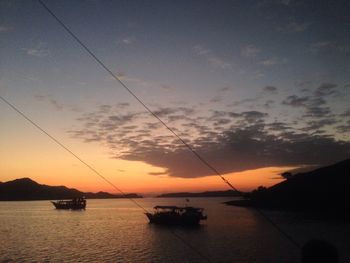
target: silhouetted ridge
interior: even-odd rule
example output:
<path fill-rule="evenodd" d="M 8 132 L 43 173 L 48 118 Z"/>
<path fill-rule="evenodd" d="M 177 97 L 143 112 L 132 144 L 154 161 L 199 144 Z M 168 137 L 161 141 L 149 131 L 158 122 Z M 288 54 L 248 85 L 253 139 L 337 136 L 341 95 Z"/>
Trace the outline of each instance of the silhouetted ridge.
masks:
<path fill-rule="evenodd" d="M 20 185 L 27 186 L 35 186 L 39 185 L 38 183 L 29 178 L 25 177 L 25 178 L 16 179 L 12 181 L 5 182 L 5 184 L 15 186 L 15 185 L 22 186 Z"/>
<path fill-rule="evenodd" d="M 289 179 L 275 185 L 269 188 L 260 188 L 247 195 L 248 199 L 241 201 L 231 201 L 227 204 L 247 206 L 252 206 L 279 209 L 308 210 L 336 210 L 338 211 L 350 209 L 350 205 L 348 201 L 350 186 L 350 159 L 332 165 L 314 170 L 309 172 L 296 174 Z"/>
<path fill-rule="evenodd" d="M 226 197 L 239 196 L 240 194 L 235 191 L 231 190 L 226 190 L 228 191 L 208 191 L 196 193 L 185 192 L 173 193 L 168 193 L 162 194 L 156 197 Z"/>
<path fill-rule="evenodd" d="M 68 188 L 64 186 L 51 186 L 40 184 L 34 181 L 29 178 L 22 178 L 11 181 L 5 182 L 0 184 L 0 201 L 10 201 L 33 200 L 42 200 L 65 199 L 72 199 L 72 198 L 84 196 L 91 199 L 96 198 L 122 198 L 126 197 L 131 198 L 140 198 L 141 196 L 134 194 L 128 194 L 125 196 L 121 195 L 117 195 L 104 192 L 93 193 L 89 192 L 85 193 L 73 188 Z"/>

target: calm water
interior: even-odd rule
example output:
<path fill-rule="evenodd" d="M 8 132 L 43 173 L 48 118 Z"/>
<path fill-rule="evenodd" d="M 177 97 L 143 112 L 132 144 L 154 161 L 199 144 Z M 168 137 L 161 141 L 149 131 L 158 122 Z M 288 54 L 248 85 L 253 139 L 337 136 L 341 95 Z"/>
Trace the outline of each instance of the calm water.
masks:
<path fill-rule="evenodd" d="M 129 200 L 115 199 L 108 200 L 88 200 L 88 206 L 86 211 L 56 211 L 48 201 L 20 202 L 0 202 L 0 262 L 204 262 L 201 258 L 184 245 L 170 233 L 169 228 L 148 224 L 147 218 Z M 214 262 L 299 262 L 299 252 L 295 248 L 257 213 L 253 210 L 242 208 L 226 206 L 220 203 L 228 199 L 223 198 L 191 198 L 191 205 L 204 207 L 209 219 L 201 227 L 193 229 L 185 229 L 180 227 L 171 229 Z M 350 262 L 350 224 L 343 222 L 324 222 L 291 213 L 269 212 L 270 217 L 298 241 L 302 243 L 312 238 L 322 238 L 328 240 L 338 247 L 342 262 Z M 143 206 L 150 210 L 155 204 L 166 205 L 184 205 L 184 199 L 166 199 L 147 198 L 138 200 Z"/>

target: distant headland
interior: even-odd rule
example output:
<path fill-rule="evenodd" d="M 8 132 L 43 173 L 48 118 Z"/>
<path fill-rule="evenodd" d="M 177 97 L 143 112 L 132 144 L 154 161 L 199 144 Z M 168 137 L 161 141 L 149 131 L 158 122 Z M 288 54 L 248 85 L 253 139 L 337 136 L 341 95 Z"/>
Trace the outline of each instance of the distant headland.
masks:
<path fill-rule="evenodd" d="M 315 211 L 324 212 L 344 213 L 348 213 L 350 210 L 349 193 L 350 189 L 350 159 L 348 159 L 326 167 L 323 167 L 309 172 L 294 174 L 296 175 L 288 174 L 287 180 L 284 181 L 268 188 L 261 187 L 245 195 L 246 199 L 242 200 L 235 200 L 227 202 L 225 204 L 248 207 L 257 207 L 270 209 L 289 210 Z"/>
<path fill-rule="evenodd" d="M 99 192 L 95 193 L 89 192 L 82 192 L 76 189 L 72 188 L 68 188 L 64 186 L 51 186 L 37 183 L 29 178 L 22 178 L 11 181 L 5 182 L 0 182 L 0 201 L 19 201 L 42 200 L 71 199 L 77 197 L 84 196 L 89 199 L 98 199 L 121 198 L 143 198 L 139 194 L 132 193 L 124 195 L 118 194 L 113 194 L 105 192 Z"/>
<path fill-rule="evenodd" d="M 232 197 L 239 196 L 239 193 L 235 192 L 237 191 L 230 190 L 226 190 L 228 191 L 212 191 L 198 192 L 194 193 L 188 192 L 168 193 L 163 194 L 156 196 L 160 198 L 167 197 L 171 197 L 175 198 L 180 197 Z"/>

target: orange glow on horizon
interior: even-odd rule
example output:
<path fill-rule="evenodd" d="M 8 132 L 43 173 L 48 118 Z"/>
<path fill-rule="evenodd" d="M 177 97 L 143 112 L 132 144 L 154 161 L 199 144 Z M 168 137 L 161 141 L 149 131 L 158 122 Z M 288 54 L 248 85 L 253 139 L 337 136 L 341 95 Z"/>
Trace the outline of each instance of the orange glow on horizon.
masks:
<path fill-rule="evenodd" d="M 96 168 L 109 180 L 125 192 L 134 192 L 148 195 L 173 192 L 184 192 L 189 191 L 194 192 L 216 190 L 229 190 L 230 188 L 224 183 L 220 177 L 215 175 L 197 178 L 184 178 L 170 177 L 166 175 L 150 175 L 149 172 L 164 172 L 164 169 L 151 166 L 142 162 L 136 162 L 108 159 L 103 158 L 99 160 L 96 155 L 94 159 Z M 11 172 L 12 176 L 5 179 L 10 180 L 23 177 L 29 177 L 41 184 L 54 185 L 64 185 L 70 188 L 75 188 L 82 191 L 88 191 L 93 192 L 104 191 L 112 193 L 118 193 L 115 189 L 81 164 L 76 162 L 72 162 L 71 157 L 54 156 L 57 158 L 51 156 L 41 160 L 45 165 L 43 168 L 40 164 L 34 167 L 30 164 L 30 160 L 23 160 L 20 167 L 16 166 L 8 167 L 7 174 Z M 290 170 L 297 167 L 268 167 L 258 169 L 226 174 L 224 176 L 238 189 L 242 191 L 249 191 L 261 185 L 266 186 L 270 186 L 284 180 L 278 175 L 287 170 Z M 31 166 L 30 173 L 28 173 L 29 169 L 23 168 L 27 166 Z M 54 167 L 60 162 L 59 169 Z M 5 174 L 3 169 L 2 174 Z"/>
<path fill-rule="evenodd" d="M 16 136 L 16 140 L 9 140 L 4 142 L 0 150 L 1 161 L 0 172 L 0 181 L 7 181 L 19 178 L 28 177 L 41 184 L 54 185 L 63 185 L 83 191 L 90 191 L 94 192 L 103 191 L 113 193 L 117 191 L 78 161 L 33 128 L 27 128 L 25 135 L 20 133 L 20 129 L 16 129 L 22 136 Z M 142 194 L 155 194 L 169 192 L 220 190 L 229 190 L 228 186 L 217 176 L 209 176 L 198 178 L 177 178 L 164 175 L 150 175 L 150 173 L 163 173 L 167 171 L 163 168 L 154 166 L 138 161 L 129 161 L 117 159 L 112 159 L 104 147 L 93 143 L 89 144 L 78 142 L 66 136 L 64 140 L 68 146 L 85 161 L 90 164 L 104 176 L 125 192 L 134 192 Z M 243 191 L 249 191 L 261 185 L 269 186 L 284 180 L 277 175 L 297 167 L 269 167 L 258 169 L 226 174 L 224 175 L 234 186 Z M 10 133 L 5 134 L 10 138 L 14 135 Z"/>

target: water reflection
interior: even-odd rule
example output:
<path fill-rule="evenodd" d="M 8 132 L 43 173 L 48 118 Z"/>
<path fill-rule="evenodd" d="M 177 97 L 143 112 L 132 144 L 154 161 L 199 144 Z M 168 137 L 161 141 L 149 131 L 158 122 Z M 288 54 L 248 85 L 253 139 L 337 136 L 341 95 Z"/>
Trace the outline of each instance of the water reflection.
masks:
<path fill-rule="evenodd" d="M 169 231 L 173 231 L 214 262 L 299 262 L 300 258 L 298 251 L 262 218 L 253 210 L 235 207 L 227 207 L 220 203 L 227 199 L 213 198 L 209 199 L 200 198 L 191 200 L 193 206 L 204 207 L 209 219 L 201 226 L 193 228 L 175 226 L 170 228 L 164 226 L 149 224 L 145 215 L 131 203 L 127 200 L 89 200 L 87 211 L 59 211 L 54 209 L 48 201 L 28 202 L 0 202 L 0 262 L 11 259 L 15 262 L 40 262 L 44 261 L 57 262 L 112 262 L 203 262 L 201 258 L 172 235 Z M 299 222 L 294 218 L 282 213 L 271 213 L 272 217 L 276 220 L 290 233 L 303 242 L 307 241 L 317 233 L 329 233 L 335 244 L 338 240 L 344 244 L 349 244 L 349 234 L 345 238 L 343 233 L 350 233 L 349 225 L 338 226 L 334 224 L 326 223 Z M 140 201 L 142 205 L 151 211 L 154 205 L 182 205 L 184 200 L 170 199 L 158 199 L 146 198 Z M 343 258 L 347 256 L 343 249 Z"/>

